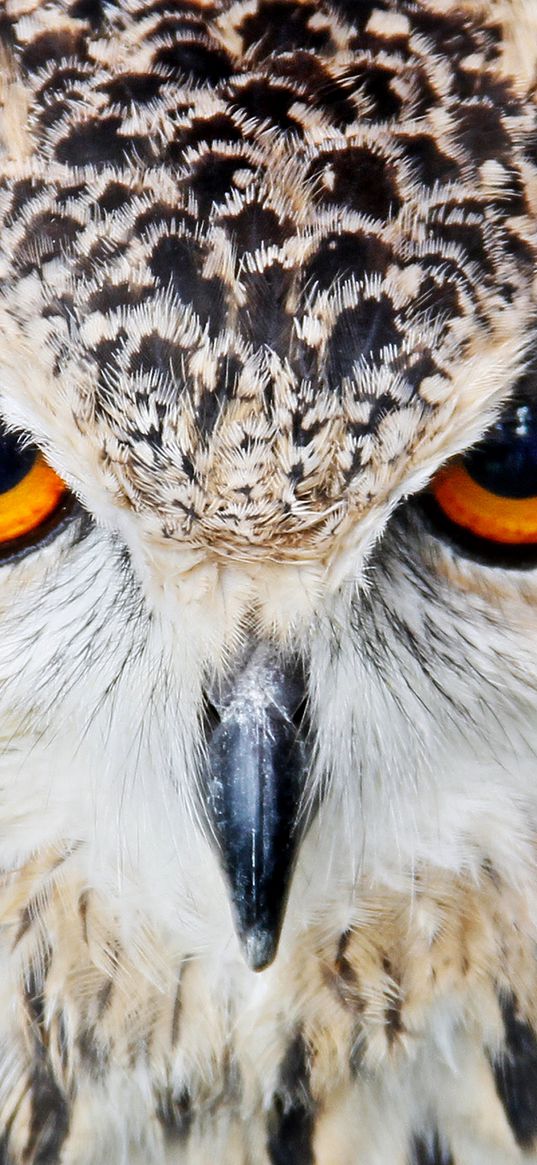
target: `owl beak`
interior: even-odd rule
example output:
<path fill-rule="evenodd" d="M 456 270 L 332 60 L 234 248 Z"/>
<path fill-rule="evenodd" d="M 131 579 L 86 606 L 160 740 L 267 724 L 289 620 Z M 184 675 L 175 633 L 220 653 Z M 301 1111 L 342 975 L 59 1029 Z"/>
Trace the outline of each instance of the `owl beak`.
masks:
<path fill-rule="evenodd" d="M 229 892 L 237 932 L 247 964 L 255 972 L 271 964 L 276 954 L 298 848 L 306 825 L 302 805 L 308 762 L 306 733 L 301 712 L 305 702 L 305 682 L 297 667 L 282 667 L 268 648 L 257 646 L 224 685 L 210 693 L 213 724 L 208 732 L 208 766 L 206 790 L 209 814 Z"/>

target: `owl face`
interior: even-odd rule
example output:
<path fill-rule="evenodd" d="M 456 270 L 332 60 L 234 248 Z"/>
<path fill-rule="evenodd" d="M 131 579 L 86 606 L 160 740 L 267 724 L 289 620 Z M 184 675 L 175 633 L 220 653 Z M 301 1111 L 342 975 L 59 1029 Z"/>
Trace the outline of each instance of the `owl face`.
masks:
<path fill-rule="evenodd" d="M 505 549 L 481 540 L 482 555 L 466 545 L 462 527 L 445 528 L 426 492 L 398 506 L 358 572 L 332 593 L 304 589 L 300 568 L 283 567 L 265 601 L 279 608 L 270 625 L 252 619 L 255 575 L 246 583 L 236 568 L 230 608 L 225 602 L 226 579 L 199 566 L 194 571 L 201 594 L 185 598 L 180 579 L 153 593 L 112 529 L 96 524 L 77 503 L 44 538 L 17 558 L 8 551 L 2 565 L 2 691 L 4 814 L 20 824 L 3 841 L 7 861 L 17 863 L 36 846 L 59 835 L 86 843 L 109 891 L 111 866 L 119 853 L 122 882 L 145 880 L 158 914 L 193 898 L 184 941 L 204 947 L 209 932 L 224 933 L 225 891 L 233 904 L 234 920 L 251 966 L 262 967 L 273 957 L 288 903 L 287 928 L 303 927 L 337 887 L 345 905 L 356 877 L 364 874 L 399 883 L 401 867 L 440 860 L 457 869 L 460 862 L 479 865 L 485 852 L 500 865 L 524 857 L 529 840 L 522 816 L 532 779 L 535 706 L 531 632 L 536 589 L 532 560 L 506 561 Z M 242 838 L 256 829 L 265 847 L 257 862 L 256 895 Z M 300 589 L 313 614 L 297 623 L 294 606 Z"/>
<path fill-rule="evenodd" d="M 39 7 L 15 26 L 3 121 L 0 404 L 8 431 L 29 435 L 74 497 L 59 496 L 32 536 L 10 536 L 1 565 L 0 710 L 4 727 L 5 815 L 20 822 L 6 841 L 7 861 L 58 835 L 86 844 L 102 882 L 144 883 L 151 906 L 169 924 L 180 901 L 190 950 L 227 927 L 225 883 L 248 961 L 258 969 L 273 958 L 290 892 L 287 926 L 306 925 L 320 905 L 347 899 L 360 872 L 395 880 L 422 861 L 477 865 L 484 856 L 513 860 L 511 837 L 523 851 L 535 705 L 531 637 L 536 584 L 528 553 L 507 552 L 504 538 L 482 532 L 473 503 L 451 475 L 424 503 L 421 492 L 451 458 L 475 446 L 469 477 L 479 486 L 478 457 L 490 476 L 500 425 L 506 449 L 520 445 L 513 408 L 532 410 L 533 168 L 528 146 L 535 117 L 504 78 L 493 35 L 450 10 L 439 14 L 426 4 L 354 17 L 361 47 L 342 53 L 349 36 L 346 6 L 300 6 L 308 50 L 272 44 L 273 22 L 253 29 L 246 5 L 231 5 L 204 22 L 200 53 L 215 82 L 210 90 L 195 68 L 180 82 L 158 36 L 159 13 L 144 18 L 127 4 L 117 52 L 111 26 L 95 35 L 74 17 L 64 24 L 69 53 L 42 41 Z M 522 473 L 522 499 L 537 493 L 530 454 L 527 482 Z"/>

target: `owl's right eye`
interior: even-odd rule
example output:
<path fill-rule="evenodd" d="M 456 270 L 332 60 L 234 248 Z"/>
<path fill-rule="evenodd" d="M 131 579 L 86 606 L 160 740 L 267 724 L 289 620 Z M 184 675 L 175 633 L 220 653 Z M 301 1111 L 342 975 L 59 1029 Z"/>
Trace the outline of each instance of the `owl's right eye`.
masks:
<path fill-rule="evenodd" d="M 47 463 L 41 452 L 22 437 L 0 427 L 0 556 L 11 555 L 43 539 L 67 511 L 65 504 L 69 496 L 65 483 Z"/>
<path fill-rule="evenodd" d="M 442 468 L 431 483 L 429 513 L 460 547 L 476 557 L 504 565 L 533 565 L 537 558 L 537 411 L 534 400 L 527 395 L 514 399 L 480 444 Z"/>

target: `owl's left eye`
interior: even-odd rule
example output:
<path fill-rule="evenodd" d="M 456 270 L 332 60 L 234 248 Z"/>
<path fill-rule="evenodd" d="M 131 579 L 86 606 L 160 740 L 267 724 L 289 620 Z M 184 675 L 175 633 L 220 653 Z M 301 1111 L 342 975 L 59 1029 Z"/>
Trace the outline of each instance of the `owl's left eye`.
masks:
<path fill-rule="evenodd" d="M 65 483 L 48 464 L 37 448 L 21 440 L 19 436 L 0 429 L 0 553 L 14 552 L 45 536 L 63 512 L 65 500 L 69 496 Z"/>
<path fill-rule="evenodd" d="M 430 492 L 436 512 L 447 524 L 449 533 L 467 549 L 517 564 L 517 554 L 522 558 L 537 552 L 537 407 L 528 399 L 519 399 L 513 402 L 479 445 L 443 468 L 432 481 Z"/>

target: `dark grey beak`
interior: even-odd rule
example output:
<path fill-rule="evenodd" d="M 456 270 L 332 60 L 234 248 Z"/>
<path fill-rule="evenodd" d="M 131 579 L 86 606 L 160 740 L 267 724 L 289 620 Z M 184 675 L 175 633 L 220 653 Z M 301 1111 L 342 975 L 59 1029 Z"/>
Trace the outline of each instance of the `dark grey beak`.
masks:
<path fill-rule="evenodd" d="M 208 729 L 208 754 L 207 793 L 209 814 L 229 888 L 236 928 L 248 964 L 252 970 L 264 970 L 275 957 L 299 845 L 305 825 L 300 813 L 307 768 L 307 752 L 302 713 L 305 701 L 305 684 L 300 668 L 282 665 L 269 647 L 257 646 L 226 681 L 209 693 L 212 722 Z"/>

